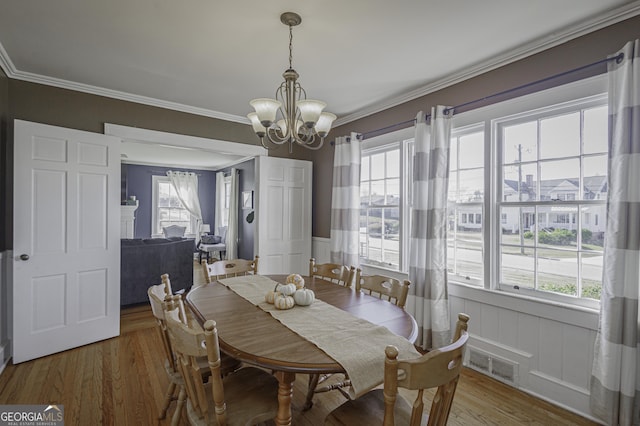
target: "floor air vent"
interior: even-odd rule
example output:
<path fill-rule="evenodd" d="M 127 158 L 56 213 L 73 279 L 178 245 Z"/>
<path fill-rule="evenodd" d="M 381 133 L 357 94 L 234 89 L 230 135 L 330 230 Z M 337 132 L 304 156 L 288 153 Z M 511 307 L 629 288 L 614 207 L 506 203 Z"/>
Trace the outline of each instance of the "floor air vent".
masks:
<path fill-rule="evenodd" d="M 517 372 L 518 364 L 514 362 L 500 358 L 471 347 L 468 361 L 469 367 L 475 369 L 502 381 L 515 385 L 517 382 Z"/>

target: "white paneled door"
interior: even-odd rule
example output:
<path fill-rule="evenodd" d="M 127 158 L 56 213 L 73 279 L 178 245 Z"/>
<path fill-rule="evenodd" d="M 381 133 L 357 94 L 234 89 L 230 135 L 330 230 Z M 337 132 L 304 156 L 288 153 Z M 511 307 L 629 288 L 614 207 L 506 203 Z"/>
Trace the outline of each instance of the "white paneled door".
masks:
<path fill-rule="evenodd" d="M 260 256 L 259 268 L 260 274 L 284 274 L 293 273 L 308 274 L 309 260 L 311 256 L 312 230 L 311 226 L 312 216 L 311 207 L 312 197 L 312 163 L 308 161 L 261 156 L 256 158 L 256 186 L 257 190 L 256 205 L 257 238 L 255 240 L 255 253 Z"/>
<path fill-rule="evenodd" d="M 119 335 L 120 253 L 120 139 L 115 137 L 17 120 L 14 124 L 14 192 L 13 291 L 13 362 L 17 363 Z"/>

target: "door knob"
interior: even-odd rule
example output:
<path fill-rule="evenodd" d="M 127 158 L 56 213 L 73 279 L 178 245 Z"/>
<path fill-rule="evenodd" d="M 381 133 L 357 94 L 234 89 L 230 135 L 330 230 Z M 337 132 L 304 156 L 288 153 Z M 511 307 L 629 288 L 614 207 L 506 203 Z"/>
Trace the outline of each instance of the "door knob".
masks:
<path fill-rule="evenodd" d="M 22 260 L 25 261 L 29 260 L 29 255 L 26 254 L 22 254 L 18 257 Z"/>

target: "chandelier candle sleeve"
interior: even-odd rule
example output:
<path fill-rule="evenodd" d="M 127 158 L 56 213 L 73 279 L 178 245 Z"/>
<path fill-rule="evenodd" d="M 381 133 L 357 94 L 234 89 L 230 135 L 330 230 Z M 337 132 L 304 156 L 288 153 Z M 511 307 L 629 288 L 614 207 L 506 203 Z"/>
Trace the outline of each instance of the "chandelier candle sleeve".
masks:
<path fill-rule="evenodd" d="M 292 27 L 301 24 L 300 16 L 291 12 L 287 12 L 281 15 L 281 22 L 289 27 L 289 67 L 283 73 L 284 80 L 276 91 L 276 99 L 262 98 L 255 99 L 250 102 L 255 111 L 247 115 L 256 134 L 265 148 L 272 149 L 288 143 L 290 153 L 294 144 L 313 150 L 320 149 L 323 145 L 324 139 L 330 131 L 333 121 L 337 118 L 334 114 L 322 111 L 326 107 L 326 103 L 317 100 L 307 99 L 305 91 L 298 81 L 299 74 L 292 68 Z"/>

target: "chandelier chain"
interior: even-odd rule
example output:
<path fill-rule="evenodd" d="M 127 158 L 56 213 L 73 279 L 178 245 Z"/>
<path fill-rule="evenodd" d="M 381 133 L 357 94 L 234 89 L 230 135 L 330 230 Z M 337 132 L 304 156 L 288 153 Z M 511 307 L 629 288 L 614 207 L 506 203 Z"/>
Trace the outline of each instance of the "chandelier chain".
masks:
<path fill-rule="evenodd" d="M 292 69 L 292 39 L 293 41 L 292 27 L 290 24 L 289 27 L 289 68 Z"/>

